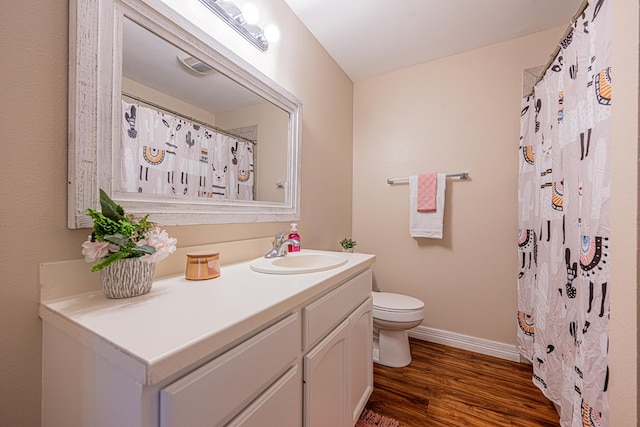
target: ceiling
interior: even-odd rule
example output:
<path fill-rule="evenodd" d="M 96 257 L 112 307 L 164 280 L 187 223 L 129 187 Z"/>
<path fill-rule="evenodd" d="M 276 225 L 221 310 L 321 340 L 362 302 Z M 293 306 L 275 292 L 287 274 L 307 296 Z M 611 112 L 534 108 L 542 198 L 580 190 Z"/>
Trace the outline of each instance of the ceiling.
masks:
<path fill-rule="evenodd" d="M 303 23 L 351 79 L 356 82 L 399 69 L 559 26 L 568 26 L 583 0 L 285 0 Z M 550 55 L 555 46 L 549 46 Z"/>
<path fill-rule="evenodd" d="M 122 72 L 123 76 L 165 94 L 210 112 L 217 113 L 264 103 L 264 99 L 230 78 L 214 70 L 210 67 L 206 67 L 207 72 L 202 74 L 185 67 L 179 58 L 194 58 L 160 37 L 129 19 L 125 19 L 123 25 L 123 57 Z"/>

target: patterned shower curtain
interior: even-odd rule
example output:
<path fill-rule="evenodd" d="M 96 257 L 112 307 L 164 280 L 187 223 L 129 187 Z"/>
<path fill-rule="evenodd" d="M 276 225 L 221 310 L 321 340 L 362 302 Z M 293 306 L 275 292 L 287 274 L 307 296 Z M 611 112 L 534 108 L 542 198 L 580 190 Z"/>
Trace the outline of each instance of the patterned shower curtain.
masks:
<path fill-rule="evenodd" d="M 559 53 L 532 94 L 522 100 L 518 200 L 519 229 L 518 260 L 518 350 L 533 363 L 533 381 L 549 399 L 560 407 L 562 427 L 608 426 L 608 325 L 609 321 L 610 169 L 611 38 L 611 0 L 593 0 L 572 25 L 574 30 L 562 41 Z"/>
<path fill-rule="evenodd" d="M 114 182 L 115 188 L 119 191 L 146 194 L 166 195 L 180 197 L 196 197 L 201 199 L 254 200 L 254 146 L 251 142 L 220 133 L 199 124 L 153 108 L 127 102 L 122 100 L 121 148 L 118 154 L 120 174 Z"/>

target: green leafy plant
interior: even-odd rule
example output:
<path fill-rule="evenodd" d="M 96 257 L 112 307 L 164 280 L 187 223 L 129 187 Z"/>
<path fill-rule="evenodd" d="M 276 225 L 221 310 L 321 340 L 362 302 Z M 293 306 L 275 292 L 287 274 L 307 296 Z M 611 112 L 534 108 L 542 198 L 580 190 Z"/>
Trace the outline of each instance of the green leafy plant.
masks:
<path fill-rule="evenodd" d="M 101 212 L 90 208 L 87 209 L 87 215 L 93 219 L 93 231 L 86 242 L 82 244 L 82 253 L 88 263 L 99 261 L 90 269 L 95 272 L 121 259 L 130 258 L 139 258 L 143 261 L 150 262 L 158 262 L 175 251 L 177 240 L 169 237 L 166 231 L 162 230 L 154 223 L 148 220 L 148 214 L 139 219 L 130 214 L 126 214 L 123 207 L 112 200 L 101 188 L 100 195 Z"/>
<path fill-rule="evenodd" d="M 357 244 L 358 243 L 350 238 L 346 238 L 346 237 L 340 241 L 339 242 L 339 243 L 345 250 L 352 249 L 357 245 Z"/>

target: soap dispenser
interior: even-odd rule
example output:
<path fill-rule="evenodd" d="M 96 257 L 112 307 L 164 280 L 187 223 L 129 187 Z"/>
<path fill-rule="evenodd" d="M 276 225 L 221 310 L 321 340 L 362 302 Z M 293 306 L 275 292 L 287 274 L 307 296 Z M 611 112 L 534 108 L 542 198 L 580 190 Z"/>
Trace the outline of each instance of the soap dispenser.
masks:
<path fill-rule="evenodd" d="M 298 234 L 297 225 L 296 223 L 292 223 L 290 232 L 288 236 L 289 239 L 294 239 L 300 242 L 300 235 Z M 300 251 L 300 243 L 297 247 L 292 244 L 288 244 L 288 252 L 296 252 Z"/>

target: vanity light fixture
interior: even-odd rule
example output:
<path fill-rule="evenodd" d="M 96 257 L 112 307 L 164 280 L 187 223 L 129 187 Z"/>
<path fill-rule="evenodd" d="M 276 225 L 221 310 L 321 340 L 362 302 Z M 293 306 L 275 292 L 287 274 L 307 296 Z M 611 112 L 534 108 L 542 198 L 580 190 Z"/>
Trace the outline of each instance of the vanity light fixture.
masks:
<path fill-rule="evenodd" d="M 265 37 L 268 42 L 275 43 L 280 39 L 280 32 L 278 27 L 274 24 L 270 24 L 266 25 L 263 32 Z"/>
<path fill-rule="evenodd" d="M 231 0 L 200 0 L 200 2 L 213 12 L 225 22 L 256 47 L 262 51 L 266 51 L 269 46 L 269 41 L 263 29 L 257 24 L 259 17 L 259 11 L 255 5 L 248 3 L 244 5 L 242 10 L 235 5 Z"/>
<path fill-rule="evenodd" d="M 242 16 L 247 23 L 251 25 L 256 25 L 259 20 L 259 11 L 257 7 L 252 3 L 248 2 L 243 5 L 241 10 Z"/>

